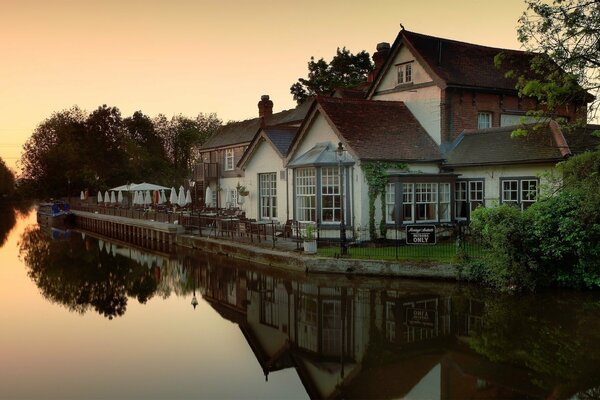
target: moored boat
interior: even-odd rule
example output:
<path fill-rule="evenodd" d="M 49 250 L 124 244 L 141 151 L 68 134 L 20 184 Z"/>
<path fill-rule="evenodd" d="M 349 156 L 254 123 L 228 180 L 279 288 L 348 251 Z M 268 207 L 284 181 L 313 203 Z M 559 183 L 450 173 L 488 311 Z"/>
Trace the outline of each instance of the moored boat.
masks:
<path fill-rule="evenodd" d="M 37 220 L 38 224 L 51 227 L 63 227 L 71 225 L 74 221 L 74 215 L 71 211 L 68 203 L 61 201 L 52 201 L 50 202 L 39 203 L 37 211 Z"/>

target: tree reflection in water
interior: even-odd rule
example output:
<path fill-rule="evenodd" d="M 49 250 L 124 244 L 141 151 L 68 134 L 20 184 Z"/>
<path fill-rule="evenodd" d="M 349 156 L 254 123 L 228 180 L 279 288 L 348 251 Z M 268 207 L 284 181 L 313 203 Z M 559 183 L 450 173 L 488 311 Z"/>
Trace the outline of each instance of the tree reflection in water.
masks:
<path fill-rule="evenodd" d="M 124 314 L 129 296 L 143 303 L 153 296 L 199 296 L 224 318 L 237 324 L 267 378 L 271 372 L 294 368 L 310 397 L 375 398 L 540 398 L 593 398 L 599 393 L 600 371 L 600 293 L 554 292 L 523 296 L 501 296 L 478 287 L 435 282 L 298 274 L 268 269 L 225 257 L 200 255 L 190 250 L 178 249 L 177 255 L 157 263 L 152 254 L 110 245 L 77 233 L 55 240 L 38 228 L 27 230 L 21 239 L 21 254 L 29 269 L 28 273 L 47 298 L 80 313 L 93 309 L 109 318 Z"/>
<path fill-rule="evenodd" d="M 29 269 L 28 274 L 40 289 L 45 298 L 62 305 L 73 311 L 83 314 L 91 308 L 110 319 L 125 313 L 129 296 L 136 298 L 140 303 L 144 303 L 154 295 L 157 287 L 157 281 L 148 268 L 128 258 L 117 255 L 115 256 L 99 249 L 94 239 L 84 238 L 79 234 L 69 235 L 53 240 L 49 229 L 44 230 L 37 226 L 32 226 L 25 231 L 20 240 L 20 255 Z"/>
<path fill-rule="evenodd" d="M 0 205 L 0 247 L 2 247 L 6 241 L 11 230 L 15 225 L 16 221 L 16 215 L 15 211 L 13 207 L 8 205 Z"/>

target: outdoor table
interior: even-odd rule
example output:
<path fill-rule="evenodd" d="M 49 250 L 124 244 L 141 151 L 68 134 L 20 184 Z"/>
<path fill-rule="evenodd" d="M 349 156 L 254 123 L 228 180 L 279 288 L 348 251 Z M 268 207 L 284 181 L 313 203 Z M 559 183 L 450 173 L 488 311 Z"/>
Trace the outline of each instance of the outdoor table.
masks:
<path fill-rule="evenodd" d="M 234 233 L 237 233 L 239 226 L 239 218 L 231 217 L 226 217 L 222 218 L 217 218 L 217 230 L 223 234 L 223 230 L 229 236 L 234 237 Z"/>
<path fill-rule="evenodd" d="M 250 237 L 252 242 L 252 236 L 255 231 L 257 234 L 259 244 L 261 241 L 261 232 L 264 237 L 264 240 L 266 240 L 266 226 L 272 224 L 272 222 L 270 221 L 255 221 L 250 223 Z"/>

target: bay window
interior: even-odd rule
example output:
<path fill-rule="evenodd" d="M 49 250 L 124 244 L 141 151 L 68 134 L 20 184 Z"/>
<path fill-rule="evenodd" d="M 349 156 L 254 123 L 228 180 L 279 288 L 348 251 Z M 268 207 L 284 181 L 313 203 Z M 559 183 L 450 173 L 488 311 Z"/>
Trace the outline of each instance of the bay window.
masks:
<path fill-rule="evenodd" d="M 321 212 L 322 210 L 321 218 L 322 222 L 341 222 L 341 204 L 339 172 L 338 167 L 323 167 L 321 170 Z"/>
<path fill-rule="evenodd" d="M 388 183 L 386 189 L 386 222 L 391 224 L 395 223 L 395 185 L 392 183 Z"/>
<path fill-rule="evenodd" d="M 300 221 L 316 221 L 316 172 L 315 168 L 301 168 L 296 170 L 296 185 L 297 219 Z"/>

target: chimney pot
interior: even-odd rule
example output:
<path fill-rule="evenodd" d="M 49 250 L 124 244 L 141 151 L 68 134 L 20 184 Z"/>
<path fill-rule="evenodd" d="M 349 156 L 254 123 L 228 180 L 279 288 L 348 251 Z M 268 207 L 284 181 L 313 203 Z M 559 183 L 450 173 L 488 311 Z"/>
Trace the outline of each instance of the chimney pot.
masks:
<path fill-rule="evenodd" d="M 390 44 L 386 42 L 382 42 L 377 44 L 376 49 L 377 50 L 372 56 L 374 63 L 374 68 L 369 75 L 368 80 L 370 82 L 372 82 L 379 72 L 383 66 L 390 52 Z"/>
<path fill-rule="evenodd" d="M 270 117 L 272 115 L 273 111 L 273 102 L 270 100 L 269 95 L 262 95 L 260 101 L 258 102 L 259 116 L 262 120 L 262 123 L 263 127 L 265 123 L 265 119 Z"/>

